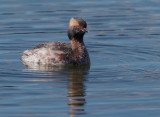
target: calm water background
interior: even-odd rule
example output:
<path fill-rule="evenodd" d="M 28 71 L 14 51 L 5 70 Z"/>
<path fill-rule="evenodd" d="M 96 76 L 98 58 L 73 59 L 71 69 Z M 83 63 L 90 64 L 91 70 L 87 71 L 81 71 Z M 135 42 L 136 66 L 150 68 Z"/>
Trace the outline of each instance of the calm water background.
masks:
<path fill-rule="evenodd" d="M 160 113 L 160 0 L 79 0 L 81 1 L 53 0 L 0 0 L 0 116 L 5 117 L 61 117 L 74 116 L 97 117 L 107 117 L 105 116 L 114 117 L 159 117 Z M 82 17 L 87 21 L 89 33 L 85 35 L 85 40 L 90 56 L 92 65 L 91 65 L 90 69 L 82 67 L 78 68 L 63 68 L 59 67 L 53 68 L 43 68 L 35 69 L 27 68 L 23 66 L 20 59 L 23 51 L 27 49 L 31 49 L 40 43 L 48 41 L 60 41 L 69 43 L 67 36 L 68 21 L 72 17 Z"/>

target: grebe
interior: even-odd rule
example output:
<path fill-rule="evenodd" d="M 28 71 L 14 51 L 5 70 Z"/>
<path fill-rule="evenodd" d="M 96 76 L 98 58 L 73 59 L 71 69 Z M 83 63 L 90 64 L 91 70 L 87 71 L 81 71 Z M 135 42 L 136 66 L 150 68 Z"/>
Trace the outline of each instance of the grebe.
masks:
<path fill-rule="evenodd" d="M 71 42 L 71 45 L 69 44 L 58 42 L 49 42 L 43 43 L 39 45 L 32 50 L 26 50 L 23 52 L 22 59 L 22 63 L 25 65 L 31 64 L 48 65 L 73 65 L 90 64 L 90 60 L 89 55 L 85 46 L 83 39 L 85 33 L 88 32 L 86 28 L 87 28 L 87 23 L 81 18 L 71 18 L 69 24 L 68 32 L 68 36 Z"/>

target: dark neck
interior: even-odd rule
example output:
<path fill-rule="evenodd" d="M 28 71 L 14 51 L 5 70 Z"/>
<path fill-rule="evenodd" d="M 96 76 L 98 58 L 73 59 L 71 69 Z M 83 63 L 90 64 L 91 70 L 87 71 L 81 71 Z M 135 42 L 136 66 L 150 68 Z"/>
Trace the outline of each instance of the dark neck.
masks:
<path fill-rule="evenodd" d="M 72 50 L 75 58 L 78 59 L 79 59 L 83 56 L 85 49 L 85 45 L 82 39 L 81 41 L 75 39 L 71 39 Z"/>
<path fill-rule="evenodd" d="M 73 50 L 80 49 L 86 45 L 84 44 L 83 40 L 75 39 L 71 39 L 72 50 L 75 51 Z"/>
<path fill-rule="evenodd" d="M 81 31 L 78 32 L 76 28 L 75 30 L 74 27 L 70 27 L 68 30 L 68 36 L 71 42 L 73 54 L 75 59 L 77 60 L 81 60 L 80 59 L 83 55 L 84 54 L 85 46 L 83 41 L 83 37 L 85 33 Z"/>

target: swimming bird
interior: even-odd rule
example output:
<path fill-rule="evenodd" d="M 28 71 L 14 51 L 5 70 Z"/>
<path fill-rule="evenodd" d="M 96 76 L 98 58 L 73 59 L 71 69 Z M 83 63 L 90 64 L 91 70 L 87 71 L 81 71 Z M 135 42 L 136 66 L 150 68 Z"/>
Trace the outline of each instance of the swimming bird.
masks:
<path fill-rule="evenodd" d="M 84 42 L 83 38 L 85 33 L 88 32 L 87 29 L 87 25 L 86 21 L 81 18 L 71 18 L 69 24 L 68 33 L 68 37 L 71 43 L 71 44 L 64 43 L 57 41 L 59 42 L 47 42 L 40 44 L 37 46 L 32 50 L 26 50 L 24 51 L 21 59 L 23 64 L 26 65 L 30 64 L 49 65 L 73 65 L 90 64 L 90 60 L 88 52 L 84 43 Z"/>

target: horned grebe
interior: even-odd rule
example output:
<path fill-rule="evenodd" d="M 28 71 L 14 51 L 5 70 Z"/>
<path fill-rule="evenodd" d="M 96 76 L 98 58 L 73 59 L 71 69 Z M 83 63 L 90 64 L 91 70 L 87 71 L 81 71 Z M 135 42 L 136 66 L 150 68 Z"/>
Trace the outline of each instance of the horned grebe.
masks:
<path fill-rule="evenodd" d="M 87 23 L 81 18 L 71 18 L 69 24 L 68 32 L 68 36 L 71 42 L 71 45 L 65 43 L 57 42 L 47 42 L 39 45 L 32 50 L 25 50 L 22 56 L 22 63 L 25 65 L 31 64 L 54 65 L 68 65 L 66 64 L 73 65 L 90 64 L 90 60 L 89 55 L 85 46 L 83 39 L 84 34 L 89 31 L 86 30 L 87 26 Z"/>

